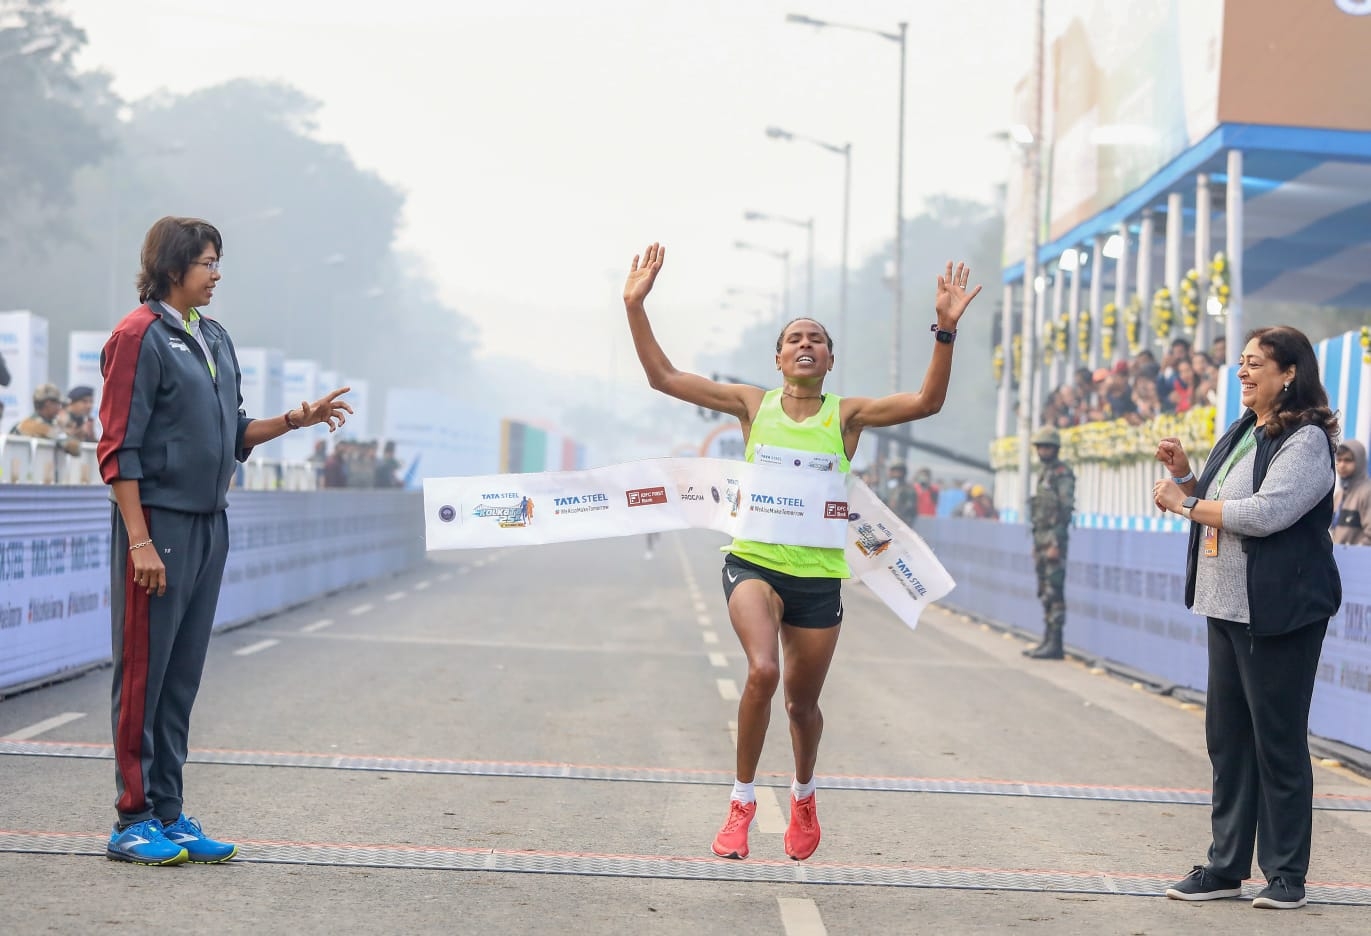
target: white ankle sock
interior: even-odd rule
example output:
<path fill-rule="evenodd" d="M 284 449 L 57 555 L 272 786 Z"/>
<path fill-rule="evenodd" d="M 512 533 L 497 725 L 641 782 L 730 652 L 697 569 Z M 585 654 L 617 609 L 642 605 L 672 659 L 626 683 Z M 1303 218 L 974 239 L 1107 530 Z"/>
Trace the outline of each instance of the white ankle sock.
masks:
<path fill-rule="evenodd" d="M 735 780 L 731 797 L 731 799 L 746 804 L 754 803 L 756 799 L 754 784 Z"/>
<path fill-rule="evenodd" d="M 797 801 L 805 799 L 814 794 L 816 787 L 816 781 L 812 778 L 807 784 L 800 784 L 798 780 L 793 780 L 792 785 L 792 794 Z"/>

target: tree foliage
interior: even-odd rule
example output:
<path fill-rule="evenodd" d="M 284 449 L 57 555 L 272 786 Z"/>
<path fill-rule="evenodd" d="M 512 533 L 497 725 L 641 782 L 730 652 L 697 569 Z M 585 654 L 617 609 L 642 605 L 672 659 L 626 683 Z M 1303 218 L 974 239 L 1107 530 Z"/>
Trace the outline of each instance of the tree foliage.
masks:
<path fill-rule="evenodd" d="M 88 117 L 83 106 L 83 86 L 74 66 L 74 58 L 86 42 L 85 34 L 47 0 L 0 0 L 0 218 L 34 217 L 35 207 L 70 203 L 71 184 L 77 169 L 96 163 L 109 148 L 109 142 Z M 0 244 L 14 237 L 13 226 L 0 226 Z"/>

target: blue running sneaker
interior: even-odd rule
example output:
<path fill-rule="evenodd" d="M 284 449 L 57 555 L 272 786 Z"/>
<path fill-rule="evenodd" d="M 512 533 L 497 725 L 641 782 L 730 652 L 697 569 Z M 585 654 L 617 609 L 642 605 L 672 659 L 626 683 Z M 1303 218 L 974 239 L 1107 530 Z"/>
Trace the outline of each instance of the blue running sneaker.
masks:
<path fill-rule="evenodd" d="M 189 863 L 208 864 L 223 863 L 233 858 L 237 852 L 237 845 L 216 841 L 204 835 L 201 825 L 197 819 L 188 817 L 183 812 L 176 821 L 164 827 L 163 834 L 170 843 L 183 847 L 188 854 Z"/>
<path fill-rule="evenodd" d="M 164 834 L 160 822 L 153 819 L 133 824 L 121 830 L 116 825 L 112 831 L 107 848 L 108 859 L 147 865 L 167 866 L 180 864 L 188 860 L 188 853 L 186 849 L 168 840 Z"/>

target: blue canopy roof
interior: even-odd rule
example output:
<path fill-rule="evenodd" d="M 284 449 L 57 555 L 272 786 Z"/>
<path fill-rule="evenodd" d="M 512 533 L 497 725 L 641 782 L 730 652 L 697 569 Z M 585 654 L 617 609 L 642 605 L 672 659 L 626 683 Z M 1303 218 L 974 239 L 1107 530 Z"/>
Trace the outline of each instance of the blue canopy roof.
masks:
<path fill-rule="evenodd" d="M 1127 197 L 1039 249 L 1039 264 L 1051 264 L 1071 247 L 1088 247 L 1094 236 L 1113 234 L 1126 219 L 1135 231 L 1140 214 L 1148 208 L 1164 218 L 1168 194 L 1181 191 L 1186 197 L 1184 268 L 1193 256 L 1195 176 L 1208 172 L 1213 186 L 1220 189 L 1227 184 L 1227 152 L 1235 148 L 1244 152 L 1244 221 L 1243 289 L 1246 299 L 1298 302 L 1332 306 L 1371 306 L 1371 133 L 1225 123 L 1175 159 Z M 1214 251 L 1224 248 L 1224 208 L 1222 199 L 1215 199 L 1211 225 L 1211 241 Z M 1003 282 L 1019 282 L 1023 276 L 1022 260 L 1003 270 Z M 1164 249 L 1160 224 L 1153 251 Z"/>

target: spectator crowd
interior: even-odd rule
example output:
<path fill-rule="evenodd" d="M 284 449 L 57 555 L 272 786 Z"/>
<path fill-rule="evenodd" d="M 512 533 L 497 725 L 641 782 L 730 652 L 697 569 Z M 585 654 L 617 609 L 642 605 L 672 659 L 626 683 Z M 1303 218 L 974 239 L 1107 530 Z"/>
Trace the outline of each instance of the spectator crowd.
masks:
<path fill-rule="evenodd" d="M 1057 388 L 1045 400 L 1041 415 L 1041 425 L 1064 429 L 1092 422 L 1122 419 L 1132 425 L 1139 425 L 1165 413 L 1185 413 L 1193 407 L 1212 405 L 1216 402 L 1220 364 L 1226 357 L 1225 338 L 1216 339 L 1208 352 L 1194 350 L 1189 340 L 1177 338 L 1171 344 L 1162 360 L 1158 361 L 1152 351 L 1144 349 L 1128 361 L 1119 361 L 1109 368 L 1079 368 L 1070 382 Z"/>
<path fill-rule="evenodd" d="M 73 387 L 65 397 L 55 384 L 44 383 L 35 388 L 33 395 L 33 413 L 16 423 L 11 431 L 12 435 L 31 438 L 50 439 L 71 455 L 79 454 L 81 444 L 97 442 L 96 425 L 93 415 L 94 390 L 87 386 Z"/>
<path fill-rule="evenodd" d="M 309 460 L 315 468 L 318 488 L 397 488 L 405 486 L 400 474 L 401 464 L 395 455 L 395 442 L 389 441 L 381 448 L 376 440 L 363 441 L 343 440 L 337 441 L 330 453 L 325 440 L 319 439 Z"/>

